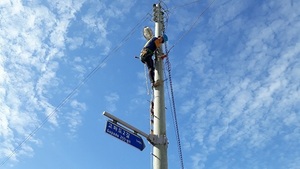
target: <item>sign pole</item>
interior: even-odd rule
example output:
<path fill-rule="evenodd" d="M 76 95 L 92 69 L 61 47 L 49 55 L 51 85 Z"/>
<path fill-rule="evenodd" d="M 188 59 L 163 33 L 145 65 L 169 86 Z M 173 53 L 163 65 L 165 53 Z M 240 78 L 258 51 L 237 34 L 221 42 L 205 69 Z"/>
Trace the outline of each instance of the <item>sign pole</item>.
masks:
<path fill-rule="evenodd" d="M 113 120 L 114 121 L 107 121 L 105 132 L 109 134 L 116 138 L 137 148 L 142 151 L 145 147 L 142 138 L 138 134 L 145 137 L 153 146 L 153 169 L 168 169 L 168 159 L 167 155 L 168 141 L 166 131 L 166 118 L 165 111 L 164 88 L 163 58 L 159 57 L 163 55 L 163 51 L 160 46 L 155 53 L 155 75 L 154 80 L 158 82 L 159 85 L 153 88 L 153 93 L 154 99 L 151 103 L 151 118 L 151 125 L 153 125 L 153 130 L 149 135 L 120 119 L 112 115 L 107 112 L 103 112 L 103 116 L 104 115 Z M 163 13 L 160 4 L 154 4 L 153 9 L 154 13 L 153 13 L 155 25 L 155 37 L 163 36 L 164 22 Z M 148 41 L 151 36 L 151 32 L 147 26 L 144 30 L 144 36 Z M 119 126 L 117 123 L 123 124 Z M 153 113 L 152 111 L 153 107 Z"/>
<path fill-rule="evenodd" d="M 164 89 L 164 83 L 163 64 L 163 60 L 156 55 L 155 53 L 156 57 L 155 68 L 155 81 L 159 81 L 159 86 L 155 87 L 154 90 L 154 115 L 153 134 L 157 136 L 159 140 L 164 140 L 159 143 L 153 145 L 153 169 L 168 169 L 168 164 L 167 151 L 168 143 L 166 133 L 166 119 L 165 112 Z M 155 37 L 162 36 L 164 25 L 163 13 L 160 4 L 154 4 L 153 7 L 154 14 L 155 30 Z M 162 50 L 161 46 L 158 50 L 158 54 L 158 55 L 162 55 Z"/>

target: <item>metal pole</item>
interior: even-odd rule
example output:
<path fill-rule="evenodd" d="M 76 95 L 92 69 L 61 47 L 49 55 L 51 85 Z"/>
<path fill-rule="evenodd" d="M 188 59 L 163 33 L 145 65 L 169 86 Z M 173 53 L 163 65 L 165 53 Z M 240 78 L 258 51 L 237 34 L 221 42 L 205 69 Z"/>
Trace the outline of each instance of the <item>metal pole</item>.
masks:
<path fill-rule="evenodd" d="M 157 144 L 153 146 L 153 169 L 168 169 L 168 165 L 167 150 L 168 145 L 166 131 L 166 118 L 165 111 L 164 90 L 163 61 L 159 58 L 156 56 L 157 59 L 155 65 L 155 81 L 159 81 L 160 85 L 159 86 L 154 88 L 154 117 L 153 134 L 158 136 L 158 138 L 165 140 L 163 143 Z M 162 36 L 162 34 L 164 25 L 163 15 L 160 4 L 154 4 L 153 6 L 154 10 L 155 32 L 155 37 Z M 160 54 L 162 54 L 162 50 L 160 47 L 158 50 Z"/>

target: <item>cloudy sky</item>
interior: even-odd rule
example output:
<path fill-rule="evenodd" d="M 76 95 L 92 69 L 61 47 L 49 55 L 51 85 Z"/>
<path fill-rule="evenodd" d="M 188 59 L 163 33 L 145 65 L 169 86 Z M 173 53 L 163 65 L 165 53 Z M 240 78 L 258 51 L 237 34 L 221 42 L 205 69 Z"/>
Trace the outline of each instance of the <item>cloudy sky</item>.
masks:
<path fill-rule="evenodd" d="M 146 84 L 148 80 L 142 63 L 133 57 L 138 55 L 145 42 L 142 32 L 144 26 L 153 27 L 152 16 L 152 5 L 159 1 L 117 0 L 44 0 L 0 0 L 0 169 L 65 169 L 102 168 L 109 169 L 130 168 L 134 169 L 151 168 L 151 145 L 144 139 L 147 148 L 140 151 L 106 134 L 104 130 L 107 118 L 102 115 L 102 111 L 107 111 L 148 133 L 150 129 L 149 122 L 149 102 L 152 92 Z M 185 168 L 190 169 L 298 169 L 300 165 L 300 22 L 299 1 L 293 0 L 253 1 L 221 0 L 211 1 L 176 0 L 162 2 L 166 15 L 166 32 L 169 37 L 167 46 L 172 49 L 169 54 L 178 122 Z M 168 154 L 169 168 L 175 169 L 180 168 L 179 158 L 168 95 L 167 89 L 166 94 L 167 131 L 169 142 Z"/>

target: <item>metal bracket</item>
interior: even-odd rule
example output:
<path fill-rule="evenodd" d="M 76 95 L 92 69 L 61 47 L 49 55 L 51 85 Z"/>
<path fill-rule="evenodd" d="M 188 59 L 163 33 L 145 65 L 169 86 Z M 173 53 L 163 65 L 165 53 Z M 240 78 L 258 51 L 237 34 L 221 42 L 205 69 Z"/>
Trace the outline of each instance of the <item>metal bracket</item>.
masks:
<path fill-rule="evenodd" d="M 155 146 L 156 145 L 166 145 L 168 144 L 168 140 L 166 136 L 167 135 L 159 135 L 149 134 L 148 138 L 147 139 L 151 144 Z"/>

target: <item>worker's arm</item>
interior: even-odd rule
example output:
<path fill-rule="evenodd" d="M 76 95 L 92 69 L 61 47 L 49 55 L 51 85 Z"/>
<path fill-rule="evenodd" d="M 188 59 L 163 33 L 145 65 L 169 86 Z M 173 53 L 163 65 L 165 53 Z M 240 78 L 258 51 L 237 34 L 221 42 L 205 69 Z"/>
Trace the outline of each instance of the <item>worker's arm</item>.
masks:
<path fill-rule="evenodd" d="M 157 38 L 154 42 L 157 48 L 159 48 L 161 46 L 162 42 L 162 38 L 160 37 L 158 38 Z"/>

